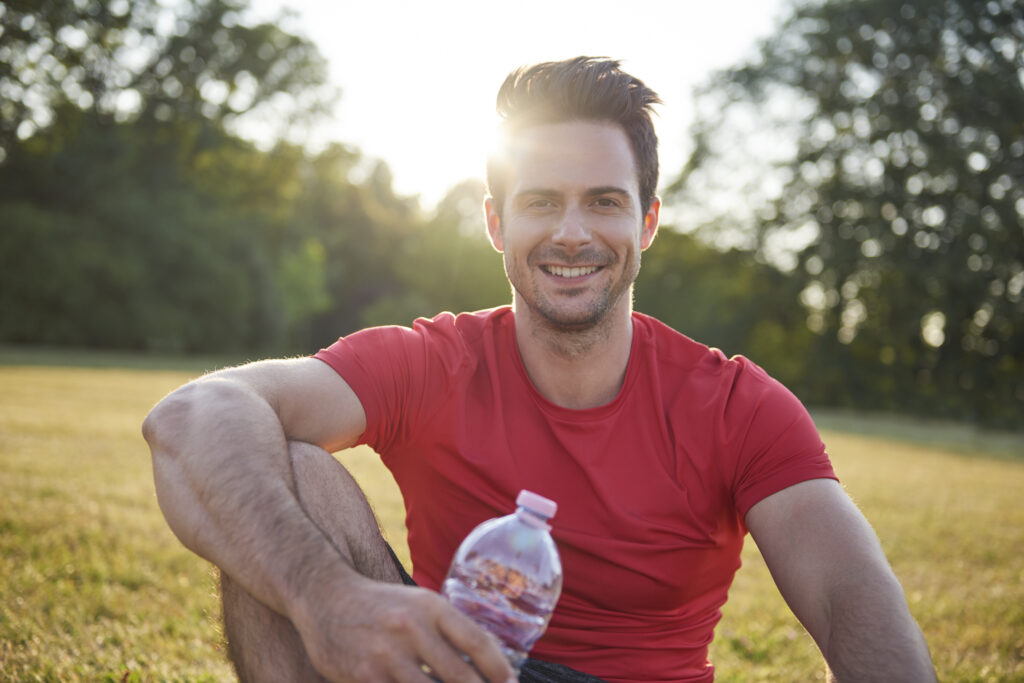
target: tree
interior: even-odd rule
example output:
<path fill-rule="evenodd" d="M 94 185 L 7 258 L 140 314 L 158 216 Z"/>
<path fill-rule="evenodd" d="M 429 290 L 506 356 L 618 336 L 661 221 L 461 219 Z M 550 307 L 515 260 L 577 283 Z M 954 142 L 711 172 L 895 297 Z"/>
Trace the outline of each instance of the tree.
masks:
<path fill-rule="evenodd" d="M 758 61 L 727 71 L 701 95 L 703 116 L 696 125 L 697 155 L 673 191 L 699 204 L 713 181 L 738 158 L 755 167 L 759 156 L 739 153 L 727 143 L 743 120 L 773 132 L 769 148 L 776 165 L 749 173 L 757 188 L 740 214 L 728 211 L 727 225 L 745 235 L 745 243 L 771 261 L 787 243 L 810 327 L 819 336 L 817 364 L 845 368 L 831 387 L 818 386 L 816 398 L 874 407 L 892 406 L 1017 426 L 1024 407 L 1024 6 L 1014 0 L 853 0 L 803 3 L 761 48 Z M 705 201 L 706 216 L 716 216 Z"/>
<path fill-rule="evenodd" d="M 433 315 L 441 311 L 457 312 L 478 310 L 511 303 L 511 296 L 500 255 L 495 251 L 486 237 L 483 212 L 484 184 L 478 180 L 466 180 L 452 187 L 438 205 L 433 217 L 409 232 L 402 241 L 393 245 L 393 257 L 403 266 L 396 271 L 398 286 L 392 296 L 383 299 L 364 310 L 363 319 L 364 324 L 409 324 L 416 317 Z"/>
<path fill-rule="evenodd" d="M 275 116 L 321 113 L 334 94 L 325 87 L 325 62 L 314 45 L 304 38 L 287 32 L 276 23 L 248 23 L 248 0 L 196 0 L 174 3 L 160 0 L 5 0 L 0 3 L 0 162 L 14 143 L 54 124 L 61 110 L 76 109 L 95 112 L 120 122 L 139 119 L 166 122 L 174 120 L 207 120 L 218 126 L 234 124 L 244 115 L 257 116 L 265 109 L 276 109 Z"/>
<path fill-rule="evenodd" d="M 4 0 L 0 6 L 0 248 L 6 268 L 0 274 L 0 298 L 5 312 L 0 333 L 5 341 L 188 351 L 277 349 L 303 334 L 296 331 L 327 306 L 323 249 L 314 237 L 290 228 L 298 214 L 296 200 L 310 165 L 306 151 L 283 142 L 264 152 L 229 130 L 265 108 L 313 116 L 326 99 L 324 63 L 314 45 L 277 24 L 251 22 L 245 0 L 198 0 L 173 4 L 162 0 L 77 0 L 73 2 Z"/>
<path fill-rule="evenodd" d="M 148 130 L 133 124 L 95 125 L 92 113 L 77 112 L 74 117 L 87 119 L 77 124 L 65 116 L 60 131 L 53 128 L 17 145 L 0 172 L 0 251 L 6 264 L 0 275 L 0 303 L 4 309 L 0 338 L 12 342 L 176 351 L 223 350 L 260 347 L 260 340 L 276 341 L 281 334 L 268 322 L 279 301 L 264 292 L 275 285 L 274 263 L 266 249 L 269 222 L 238 204 L 207 191 L 191 162 L 198 154 L 170 130 L 155 140 Z M 207 142 L 224 154 L 230 145 Z"/>

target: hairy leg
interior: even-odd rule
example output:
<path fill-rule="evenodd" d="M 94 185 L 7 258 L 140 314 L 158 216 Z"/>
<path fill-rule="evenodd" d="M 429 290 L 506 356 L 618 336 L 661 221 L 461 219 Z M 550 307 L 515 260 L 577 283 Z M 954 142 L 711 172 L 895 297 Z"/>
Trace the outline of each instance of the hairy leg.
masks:
<path fill-rule="evenodd" d="M 400 577 L 380 532 L 378 523 L 361 489 L 345 468 L 323 449 L 309 444 L 291 442 L 289 448 L 296 492 L 300 503 L 311 519 L 360 573 L 380 581 L 401 582 Z M 288 620 L 254 599 L 229 577 L 222 573 L 221 580 L 225 630 L 229 655 L 242 682 L 273 681 L 315 681 L 324 680 L 314 671 L 296 630 Z"/>

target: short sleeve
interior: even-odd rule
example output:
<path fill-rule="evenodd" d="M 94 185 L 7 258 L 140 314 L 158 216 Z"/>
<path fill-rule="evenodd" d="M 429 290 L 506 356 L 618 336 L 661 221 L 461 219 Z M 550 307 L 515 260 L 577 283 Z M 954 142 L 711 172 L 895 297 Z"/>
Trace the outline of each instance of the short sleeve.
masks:
<path fill-rule="evenodd" d="M 410 442 L 421 425 L 425 424 L 447 394 L 447 386 L 456 369 L 464 360 L 457 333 L 448 314 L 430 320 L 417 320 L 412 328 L 395 326 L 369 328 L 344 337 L 313 356 L 332 367 L 351 387 L 359 399 L 366 415 L 367 427 L 357 443 L 369 445 L 381 455 L 400 444 Z"/>
<path fill-rule="evenodd" d="M 837 479 L 824 445 L 809 413 L 795 395 L 749 360 L 740 358 L 741 369 L 736 378 L 725 419 L 730 448 L 736 459 L 733 464 L 732 489 L 737 511 L 742 519 L 753 505 L 776 492 L 806 480 L 822 478 Z"/>

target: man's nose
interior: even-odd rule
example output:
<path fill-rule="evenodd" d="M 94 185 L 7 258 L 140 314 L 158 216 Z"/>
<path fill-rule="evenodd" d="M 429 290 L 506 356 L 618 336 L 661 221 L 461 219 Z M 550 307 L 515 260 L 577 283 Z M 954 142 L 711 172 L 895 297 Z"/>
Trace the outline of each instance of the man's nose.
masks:
<path fill-rule="evenodd" d="M 568 207 L 560 217 L 552 238 L 554 243 L 567 247 L 583 246 L 591 241 L 591 233 L 582 211 L 575 207 Z"/>

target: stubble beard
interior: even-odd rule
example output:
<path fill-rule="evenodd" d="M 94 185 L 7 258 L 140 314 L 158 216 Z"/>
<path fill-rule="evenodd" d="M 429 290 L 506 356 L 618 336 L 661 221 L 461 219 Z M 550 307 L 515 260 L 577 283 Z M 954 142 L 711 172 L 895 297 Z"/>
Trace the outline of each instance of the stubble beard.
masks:
<path fill-rule="evenodd" d="M 560 293 L 560 299 L 593 296 L 593 301 L 583 307 L 562 305 L 548 298 L 532 275 L 537 271 L 533 254 L 527 258 L 525 283 L 516 275 L 513 264 L 506 262 L 506 270 L 514 291 L 515 300 L 524 304 L 516 309 L 516 315 L 529 315 L 537 324 L 534 328 L 537 333 L 545 335 L 566 354 L 574 355 L 586 350 L 608 336 L 615 321 L 611 313 L 620 305 L 632 306 L 632 285 L 639 272 L 639 259 L 631 256 L 621 275 L 600 292 L 592 292 L 581 286 L 576 294 L 571 291 Z M 621 262 L 616 259 L 603 267 L 613 268 Z"/>

